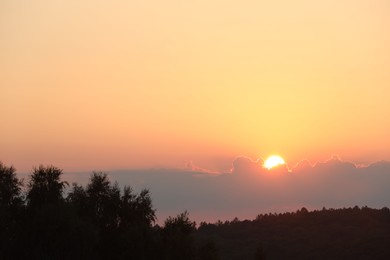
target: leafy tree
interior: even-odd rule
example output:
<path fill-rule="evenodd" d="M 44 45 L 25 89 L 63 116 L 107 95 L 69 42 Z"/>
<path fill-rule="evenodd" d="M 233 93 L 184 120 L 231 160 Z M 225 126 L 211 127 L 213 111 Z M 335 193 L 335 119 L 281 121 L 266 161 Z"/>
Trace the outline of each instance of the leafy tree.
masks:
<path fill-rule="evenodd" d="M 85 221 L 94 225 L 98 233 L 100 242 L 98 248 L 102 259 L 151 259 L 154 254 L 153 248 L 156 243 L 152 237 L 155 232 L 152 229 L 152 224 L 156 221 L 155 211 L 152 206 L 152 201 L 148 190 L 142 190 L 139 195 L 133 193 L 131 187 L 125 186 L 122 195 L 116 183 L 112 185 L 106 173 L 100 172 L 93 172 L 89 182 L 85 188 L 76 184 L 74 184 L 67 198 L 68 203 L 72 206 L 80 217 Z"/>
<path fill-rule="evenodd" d="M 141 191 L 141 192 L 138 196 L 133 193 L 131 187 L 125 186 L 123 191 L 123 195 L 121 196 L 120 211 L 119 213 L 121 226 L 128 226 L 129 224 L 136 223 L 139 225 L 151 226 L 156 220 L 155 211 L 152 206 L 152 202 L 149 191 L 145 189 Z"/>
<path fill-rule="evenodd" d="M 88 207 L 93 212 L 90 212 L 94 221 L 101 227 L 105 229 L 116 229 L 119 223 L 118 219 L 118 215 L 120 202 L 120 191 L 116 182 L 113 186 L 109 180 L 107 174 L 100 172 L 94 172 L 91 177 L 89 183 L 86 188 L 87 201 Z"/>
<path fill-rule="evenodd" d="M 186 211 L 173 218 L 171 216 L 165 221 L 163 231 L 163 240 L 165 252 L 165 259 L 194 259 L 193 244 L 193 239 L 192 234 L 195 230 L 196 223 L 191 221 L 189 218 L 189 213 Z"/>
<path fill-rule="evenodd" d="M 72 183 L 72 188 L 67 197 L 66 200 L 72 207 L 81 218 L 88 218 L 88 208 L 87 210 L 88 204 L 88 199 L 87 194 L 84 188 L 76 183 Z"/>
<path fill-rule="evenodd" d="M 21 190 L 23 185 L 22 181 L 18 179 L 15 172 L 16 172 L 15 168 L 11 166 L 9 167 L 5 166 L 1 161 L 0 164 L 0 206 L 6 206 L 10 207 L 11 206 L 20 205 L 22 202 Z"/>
<path fill-rule="evenodd" d="M 69 183 L 60 180 L 61 175 L 63 174 L 62 170 L 53 166 L 49 166 L 45 167 L 41 165 L 37 168 L 34 168 L 28 186 L 27 201 L 29 207 L 34 208 L 39 207 L 46 204 L 56 204 L 63 201 L 63 195 L 64 189 Z"/>
<path fill-rule="evenodd" d="M 155 211 L 152 206 L 152 201 L 148 190 L 142 190 L 139 195 L 134 194 L 131 188 L 125 185 L 121 199 L 119 213 L 119 226 L 118 233 L 121 237 L 116 245 L 121 248 L 117 249 L 123 253 L 123 258 L 148 259 L 158 259 L 158 249 L 156 238 L 156 233 L 152 228 L 152 224 L 156 221 Z"/>
<path fill-rule="evenodd" d="M 20 221 L 21 231 L 16 245 L 24 249 L 17 252 L 20 254 L 11 258 L 30 259 L 72 259 L 95 258 L 97 255 L 94 250 L 96 243 L 96 233 L 94 227 L 87 223 L 82 221 L 70 205 L 67 204 L 63 196 L 64 190 L 68 183 L 61 180 L 62 170 L 53 166 L 39 166 L 38 168 L 34 168 L 31 174 L 27 194 L 27 211 L 25 211 Z"/>
<path fill-rule="evenodd" d="M 19 240 L 21 217 L 23 206 L 23 199 L 21 195 L 21 191 L 24 183 L 17 178 L 14 167 L 8 167 L 0 162 L 0 258 L 5 259 L 11 259 L 15 251 L 16 246 Z"/>

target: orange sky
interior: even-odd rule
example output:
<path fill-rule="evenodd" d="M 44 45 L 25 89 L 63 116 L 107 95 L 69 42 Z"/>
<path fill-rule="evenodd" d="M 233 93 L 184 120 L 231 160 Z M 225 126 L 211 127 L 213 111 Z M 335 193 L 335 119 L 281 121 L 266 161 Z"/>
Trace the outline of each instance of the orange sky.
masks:
<path fill-rule="evenodd" d="M 290 165 L 304 158 L 314 161 L 326 159 L 337 153 L 344 159 L 362 164 L 390 158 L 390 4 L 387 0 L 313 1 L 175 1 L 40 1 L 0 1 L 0 160 L 9 165 L 13 164 L 19 171 L 27 171 L 37 164 L 53 164 L 68 171 L 148 167 L 179 167 L 191 160 L 202 167 L 217 170 L 227 170 L 235 156 L 264 157 L 274 153 L 281 154 Z"/>

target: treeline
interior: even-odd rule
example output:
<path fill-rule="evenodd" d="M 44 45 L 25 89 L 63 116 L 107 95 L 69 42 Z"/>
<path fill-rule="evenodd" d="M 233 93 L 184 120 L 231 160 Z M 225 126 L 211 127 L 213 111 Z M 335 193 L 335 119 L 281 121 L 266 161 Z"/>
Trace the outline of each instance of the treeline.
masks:
<path fill-rule="evenodd" d="M 167 219 L 162 227 L 155 225 L 156 217 L 148 189 L 142 190 L 139 194 L 135 194 L 130 187 L 126 186 L 121 191 L 116 183 L 112 184 L 105 173 L 99 172 L 92 173 L 88 184 L 84 187 L 74 183 L 66 197 L 64 191 L 69 184 L 61 180 L 62 170 L 52 166 L 34 168 L 29 179 L 25 183 L 18 179 L 14 167 L 8 167 L 0 163 L 0 259 L 213 259 L 216 251 L 209 245 L 194 247 L 193 234 L 197 225 L 189 219 L 187 212 Z"/>
<path fill-rule="evenodd" d="M 195 222 L 191 221 L 187 212 L 166 219 L 162 227 L 156 224 L 156 217 L 149 191 L 143 190 L 137 195 L 127 185 L 121 190 L 116 183 L 111 183 L 106 174 L 101 172 L 93 172 L 87 185 L 69 184 L 61 180 L 62 170 L 52 166 L 34 168 L 28 180 L 22 181 L 18 179 L 14 168 L 0 164 L 0 259 L 236 259 L 390 259 L 390 210 L 386 207 L 379 209 L 362 208 L 324 209 L 310 212 L 304 208 L 292 213 L 258 215 L 254 220 L 237 220 L 213 223 L 201 222 L 198 227 Z M 69 186 L 69 192 L 65 193 L 65 189 Z"/>
<path fill-rule="evenodd" d="M 220 253 L 221 259 L 253 259 L 253 252 L 259 252 L 259 259 L 390 259 L 390 208 L 375 209 L 356 206 L 352 208 L 332 209 L 327 209 L 308 211 L 305 207 L 292 213 L 270 214 L 260 214 L 253 220 L 235 220 L 210 224 L 202 222 L 196 231 L 196 240 L 203 240 L 213 238 Z"/>

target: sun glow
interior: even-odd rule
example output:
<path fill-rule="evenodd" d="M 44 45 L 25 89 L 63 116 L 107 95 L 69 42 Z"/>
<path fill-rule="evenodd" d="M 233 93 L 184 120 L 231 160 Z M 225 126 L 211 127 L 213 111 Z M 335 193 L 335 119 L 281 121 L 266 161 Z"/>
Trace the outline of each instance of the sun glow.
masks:
<path fill-rule="evenodd" d="M 276 166 L 280 165 L 285 164 L 285 162 L 283 158 L 279 156 L 275 155 L 274 155 L 272 156 L 271 156 L 265 161 L 263 166 L 268 169 L 270 169 Z"/>

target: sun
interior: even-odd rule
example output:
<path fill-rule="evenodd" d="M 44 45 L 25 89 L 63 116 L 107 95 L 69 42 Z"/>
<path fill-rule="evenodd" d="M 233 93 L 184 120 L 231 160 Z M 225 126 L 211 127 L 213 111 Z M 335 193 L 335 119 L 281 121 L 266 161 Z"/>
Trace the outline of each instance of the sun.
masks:
<path fill-rule="evenodd" d="M 285 162 L 283 158 L 277 155 L 272 155 L 265 161 L 263 166 L 268 169 L 270 169 L 276 166 L 280 165 L 285 164 Z"/>

